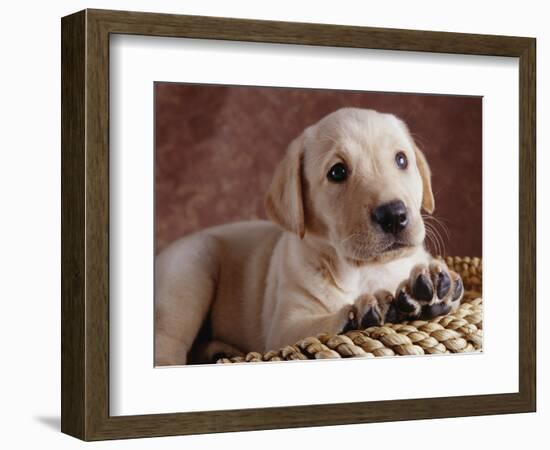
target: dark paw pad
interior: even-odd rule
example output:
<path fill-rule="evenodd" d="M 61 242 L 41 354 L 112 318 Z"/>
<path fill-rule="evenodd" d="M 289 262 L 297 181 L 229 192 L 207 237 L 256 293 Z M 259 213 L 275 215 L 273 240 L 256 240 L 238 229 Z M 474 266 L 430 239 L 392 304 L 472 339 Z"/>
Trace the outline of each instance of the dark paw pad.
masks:
<path fill-rule="evenodd" d="M 449 304 L 441 302 L 441 303 L 426 305 L 422 308 L 422 312 L 421 317 L 427 320 L 434 318 L 438 316 L 445 315 L 449 313 L 451 309 L 451 307 Z"/>
<path fill-rule="evenodd" d="M 409 314 L 414 312 L 417 308 L 417 306 L 413 299 L 410 298 L 405 291 L 401 291 L 398 295 L 395 305 L 398 311 L 404 313 Z"/>
<path fill-rule="evenodd" d="M 385 323 L 398 323 L 399 321 L 399 314 L 396 307 L 395 303 L 391 303 L 388 307 L 385 318 Z"/>
<path fill-rule="evenodd" d="M 361 328 L 368 328 L 372 326 L 380 326 L 382 323 L 382 319 L 376 307 L 371 307 L 364 315 L 361 321 Z"/>
<path fill-rule="evenodd" d="M 459 300 L 462 296 L 464 292 L 464 286 L 461 278 L 459 276 L 455 281 L 455 285 L 453 291 L 452 300 L 453 302 Z"/>
<path fill-rule="evenodd" d="M 354 306 L 348 313 L 347 318 L 347 320 L 342 330 L 342 333 L 349 331 L 358 329 L 359 322 L 358 324 L 357 310 Z"/>
<path fill-rule="evenodd" d="M 437 282 L 437 290 L 436 288 L 438 298 L 442 299 L 443 298 L 447 295 L 451 287 L 451 280 L 449 274 L 445 271 L 443 271 L 438 274 L 436 284 Z"/>
<path fill-rule="evenodd" d="M 429 277 L 424 274 L 420 274 L 416 279 L 412 287 L 412 294 L 415 299 L 426 301 L 430 301 L 433 296 L 433 285 Z"/>

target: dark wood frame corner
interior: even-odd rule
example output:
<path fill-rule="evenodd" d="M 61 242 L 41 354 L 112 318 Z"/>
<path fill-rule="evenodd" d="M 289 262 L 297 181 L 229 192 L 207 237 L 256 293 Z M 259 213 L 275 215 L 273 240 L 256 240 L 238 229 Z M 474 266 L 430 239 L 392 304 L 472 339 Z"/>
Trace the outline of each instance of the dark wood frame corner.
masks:
<path fill-rule="evenodd" d="M 342 26 L 97 10 L 87 10 L 62 18 L 62 361 L 62 431 L 85 440 L 92 440 L 218 432 L 465 416 L 536 411 L 536 334 L 535 330 L 536 268 L 535 188 L 536 184 L 535 123 L 535 76 L 536 40 L 529 38 Z M 128 416 L 109 415 L 109 124 L 109 34 L 127 34 L 360 48 L 515 57 L 519 58 L 520 84 L 519 117 L 520 199 L 519 208 L 520 226 L 519 297 L 522 304 L 519 315 L 519 393 L 367 402 L 221 411 Z"/>

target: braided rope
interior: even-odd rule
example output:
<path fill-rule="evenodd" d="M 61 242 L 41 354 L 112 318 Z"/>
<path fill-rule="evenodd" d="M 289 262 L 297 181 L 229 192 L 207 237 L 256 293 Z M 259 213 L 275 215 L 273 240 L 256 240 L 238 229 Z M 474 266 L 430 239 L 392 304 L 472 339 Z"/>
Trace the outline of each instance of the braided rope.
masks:
<path fill-rule="evenodd" d="M 481 258 L 459 257 L 446 257 L 445 261 L 450 269 L 460 274 L 466 289 L 462 303 L 456 312 L 429 320 L 417 320 L 352 331 L 337 335 L 321 334 L 303 339 L 294 345 L 290 345 L 278 350 L 265 353 L 251 352 L 245 355 L 219 359 L 216 363 L 232 363 L 272 361 L 341 358 L 356 357 L 373 357 L 474 352 L 482 350 L 482 262 Z"/>

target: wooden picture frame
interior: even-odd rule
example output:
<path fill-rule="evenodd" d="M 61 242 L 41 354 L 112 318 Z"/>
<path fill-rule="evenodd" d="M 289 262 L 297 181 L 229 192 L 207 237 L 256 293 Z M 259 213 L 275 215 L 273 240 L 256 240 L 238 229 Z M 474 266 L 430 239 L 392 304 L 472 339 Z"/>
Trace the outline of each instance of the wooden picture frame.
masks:
<path fill-rule="evenodd" d="M 532 38 L 281 22 L 99 10 L 86 10 L 62 18 L 62 282 L 62 432 L 86 440 L 94 440 L 283 428 L 526 412 L 536 411 L 536 240 L 535 65 L 536 41 Z M 519 298 L 522 303 L 519 313 L 519 392 L 515 393 L 269 408 L 129 416 L 109 416 L 109 37 L 112 33 L 273 43 L 513 57 L 519 58 L 520 99 L 519 103 L 520 131 L 519 149 L 520 169 L 519 216 Z"/>

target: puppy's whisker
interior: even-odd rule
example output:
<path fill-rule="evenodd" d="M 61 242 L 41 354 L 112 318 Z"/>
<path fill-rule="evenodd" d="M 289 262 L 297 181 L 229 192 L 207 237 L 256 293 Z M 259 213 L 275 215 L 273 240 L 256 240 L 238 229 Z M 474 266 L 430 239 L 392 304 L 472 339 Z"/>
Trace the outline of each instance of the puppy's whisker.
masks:
<path fill-rule="evenodd" d="M 429 225 L 428 226 L 428 227 L 436 245 L 436 252 L 441 255 L 442 249 L 441 237 L 435 228 Z"/>
<path fill-rule="evenodd" d="M 424 219 L 428 221 L 430 220 L 439 226 L 447 236 L 447 239 L 450 239 L 450 235 L 448 226 L 444 223 L 445 219 L 436 217 L 437 216 L 432 215 L 430 216 L 422 215 Z"/>
<path fill-rule="evenodd" d="M 437 252 L 438 251 L 437 248 L 438 246 L 436 241 L 431 231 L 427 230 L 426 232 L 426 236 L 429 242 L 433 248 L 433 251 Z"/>
<path fill-rule="evenodd" d="M 431 232 L 427 232 L 426 234 L 426 238 L 428 242 L 428 244 L 432 247 L 434 251 L 438 251 L 436 249 L 436 245 L 432 234 L 429 233 Z"/>
<path fill-rule="evenodd" d="M 435 228 L 433 230 L 434 235 L 436 236 L 437 240 L 439 243 L 439 247 L 438 251 L 439 255 L 444 256 L 445 250 L 445 244 L 444 240 L 441 235 L 439 231 Z"/>
<path fill-rule="evenodd" d="M 435 250 L 436 246 L 434 242 L 433 236 L 428 232 L 426 234 L 426 238 L 427 242 L 430 246 L 431 247 Z"/>
<path fill-rule="evenodd" d="M 450 234 L 449 230 L 447 226 L 443 221 L 443 219 L 438 218 L 432 215 L 421 214 L 422 218 L 423 218 L 426 229 L 429 229 L 433 237 L 438 243 L 438 247 L 437 251 L 443 256 L 446 252 L 446 241 L 450 240 Z M 441 233 L 440 228 L 445 235 L 446 239 L 444 239 Z"/>
<path fill-rule="evenodd" d="M 429 236 L 432 243 L 436 252 L 441 255 L 444 255 L 445 245 L 443 240 L 438 230 L 428 223 L 425 223 L 426 235 Z"/>

